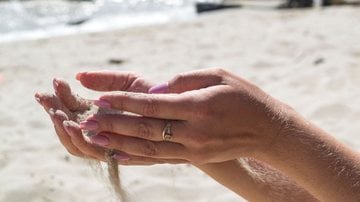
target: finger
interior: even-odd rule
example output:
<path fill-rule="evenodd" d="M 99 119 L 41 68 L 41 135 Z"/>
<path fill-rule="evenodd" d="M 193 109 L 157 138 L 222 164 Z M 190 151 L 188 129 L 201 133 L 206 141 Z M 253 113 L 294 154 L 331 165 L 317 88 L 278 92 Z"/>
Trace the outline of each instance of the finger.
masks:
<path fill-rule="evenodd" d="M 68 109 L 63 105 L 58 97 L 52 94 L 46 93 L 36 93 L 35 95 L 35 99 L 37 100 L 39 104 L 43 106 L 44 109 L 47 113 L 51 109 L 55 110 L 53 111 L 59 110 L 63 111 L 67 114 L 69 113 Z"/>
<path fill-rule="evenodd" d="M 54 123 L 54 127 L 57 135 L 60 141 L 65 147 L 70 154 L 80 157 L 84 157 L 84 154 L 75 146 L 73 144 L 70 137 L 64 129 L 63 126 L 63 122 L 67 120 L 68 120 L 68 118 L 66 114 L 63 111 L 59 110 L 54 111 L 54 109 L 50 109 L 49 112 L 49 114 L 53 123 Z"/>
<path fill-rule="evenodd" d="M 172 135 L 171 142 L 183 143 L 186 139 L 183 134 L 188 134 L 187 130 L 188 128 L 184 121 L 175 121 L 167 122 L 163 120 L 143 117 L 120 114 L 98 114 L 100 115 L 95 115 L 80 124 L 80 128 L 84 130 L 93 131 L 97 133 L 104 131 L 109 132 L 115 134 L 120 134 L 128 136 L 135 137 L 148 140 L 157 141 L 163 141 L 163 131 L 166 125 L 170 124 L 170 131 Z"/>
<path fill-rule="evenodd" d="M 86 141 L 83 135 L 81 130 L 78 125 L 78 124 L 72 121 L 64 121 L 63 124 L 64 128 L 71 138 L 71 141 L 76 148 L 82 152 L 85 156 L 95 158 L 99 160 L 104 161 L 105 159 L 105 151 L 99 147 L 97 147 L 93 145 Z"/>
<path fill-rule="evenodd" d="M 69 85 L 66 81 L 59 79 L 54 78 L 53 82 L 53 86 L 55 91 L 55 93 L 64 105 L 66 107 L 71 111 L 77 111 L 86 110 L 89 108 L 90 102 L 82 98 L 77 95 L 73 94 Z"/>
<path fill-rule="evenodd" d="M 100 91 L 121 91 L 142 92 L 147 92 L 152 84 L 146 81 L 137 75 L 133 73 L 127 72 L 105 71 L 93 71 L 91 72 L 83 72 L 77 74 L 76 79 L 80 81 L 82 85 L 90 89 Z"/>
<path fill-rule="evenodd" d="M 146 165 L 165 164 L 180 164 L 189 163 L 188 161 L 180 159 L 159 159 L 147 157 L 137 156 L 127 154 L 123 152 L 117 152 L 113 157 L 117 160 L 119 164 L 124 165 Z"/>
<path fill-rule="evenodd" d="M 167 83 L 161 84 L 154 86 L 149 89 L 149 93 L 182 93 L 187 91 L 196 90 L 207 87 L 216 85 L 220 85 L 226 82 L 224 80 L 224 75 L 228 73 L 221 69 L 204 69 L 202 70 L 197 70 L 185 73 L 180 74 L 178 75 Z"/>
<path fill-rule="evenodd" d="M 100 97 L 100 99 L 95 101 L 94 104 L 102 103 L 100 107 L 102 106 L 106 106 L 123 111 L 130 112 L 148 117 L 165 119 L 180 120 L 186 120 L 190 118 L 191 114 L 185 112 L 191 111 L 192 105 L 193 104 L 191 101 L 190 96 L 186 95 L 164 94 L 147 94 L 141 93 L 123 92 L 119 92 L 106 95 Z"/>
<path fill-rule="evenodd" d="M 158 142 L 141 139 L 137 138 L 129 137 L 121 135 L 103 132 L 93 136 L 91 136 L 90 141 L 94 144 L 102 147 L 119 150 L 131 155 L 154 158 L 163 159 L 186 159 L 186 148 L 182 145 L 177 143 L 167 142 Z"/>

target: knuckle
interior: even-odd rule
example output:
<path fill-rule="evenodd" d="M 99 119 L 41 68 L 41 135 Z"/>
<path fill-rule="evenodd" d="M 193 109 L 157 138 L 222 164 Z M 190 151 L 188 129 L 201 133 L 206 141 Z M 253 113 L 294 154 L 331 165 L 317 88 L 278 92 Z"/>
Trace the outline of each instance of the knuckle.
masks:
<path fill-rule="evenodd" d="M 152 128 L 150 125 L 144 122 L 140 122 L 138 128 L 138 134 L 140 138 L 147 139 L 152 139 L 154 136 Z"/>
<path fill-rule="evenodd" d="M 182 89 L 186 89 L 186 84 L 188 83 L 184 80 L 186 80 L 186 75 L 183 73 L 181 73 L 177 75 L 172 79 L 173 80 L 169 82 L 172 83 L 174 83 L 177 89 L 173 89 L 176 90 L 174 91 Z"/>
<path fill-rule="evenodd" d="M 106 123 L 106 131 L 113 132 L 114 132 L 114 125 L 113 121 L 109 120 L 106 120 L 105 125 Z"/>
<path fill-rule="evenodd" d="M 108 84 L 107 89 L 114 89 L 116 86 L 116 75 L 115 74 L 111 74 L 111 76 L 108 81 Z"/>
<path fill-rule="evenodd" d="M 127 93 L 121 93 L 123 94 L 116 93 L 112 92 L 114 93 L 109 93 L 109 94 L 103 97 L 103 99 L 110 101 L 112 106 L 117 109 L 119 110 L 123 110 L 126 102 L 127 100 Z"/>
<path fill-rule="evenodd" d="M 151 117 L 156 115 L 159 114 L 159 107 L 157 101 L 153 98 L 148 98 L 145 103 L 143 107 L 143 115 L 146 116 L 147 116 Z"/>
<path fill-rule="evenodd" d="M 199 118 L 203 118 L 208 119 L 209 117 L 213 117 L 214 114 L 212 106 L 211 106 L 207 104 L 205 104 L 201 105 L 199 108 L 198 106 L 197 115 Z"/>
<path fill-rule="evenodd" d="M 215 75 L 222 76 L 227 74 L 227 71 L 224 69 L 220 67 L 216 67 L 218 68 L 213 68 L 212 70 Z"/>
<path fill-rule="evenodd" d="M 153 156 L 157 156 L 158 152 L 156 145 L 154 143 L 150 141 L 146 141 L 144 146 L 142 152 L 144 156 L 148 156 L 152 157 Z"/>
<path fill-rule="evenodd" d="M 125 71 L 124 76 L 119 77 L 122 79 L 119 79 L 118 74 L 114 74 L 114 79 L 115 81 L 113 83 L 112 89 L 121 90 L 126 90 L 133 86 L 135 81 L 139 78 L 139 75 L 133 72 L 126 72 Z"/>
<path fill-rule="evenodd" d="M 215 109 L 212 107 L 215 105 L 210 104 L 210 98 L 205 95 L 205 96 L 199 99 L 200 98 L 192 98 L 192 100 L 197 100 L 196 102 L 190 103 L 187 105 L 190 106 L 191 110 L 190 112 L 192 117 L 199 120 L 208 119 L 210 118 L 208 117 L 213 117 L 214 114 L 215 116 Z"/>
<path fill-rule="evenodd" d="M 210 141 L 210 137 L 208 135 L 202 134 L 195 134 L 197 135 L 193 135 L 190 137 L 190 141 L 194 144 L 192 145 L 196 148 L 202 148 L 206 146 Z"/>
<path fill-rule="evenodd" d="M 126 147 L 126 141 L 127 139 L 120 136 L 112 137 L 109 135 L 108 136 L 110 140 L 110 145 L 109 143 L 108 147 L 111 148 L 115 149 L 120 150 Z"/>

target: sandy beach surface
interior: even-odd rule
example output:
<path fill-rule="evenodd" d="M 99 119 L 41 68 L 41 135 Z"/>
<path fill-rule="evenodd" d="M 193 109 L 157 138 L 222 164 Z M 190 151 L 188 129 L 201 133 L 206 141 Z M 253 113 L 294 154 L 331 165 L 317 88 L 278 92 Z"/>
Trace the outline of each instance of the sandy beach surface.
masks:
<path fill-rule="evenodd" d="M 36 102 L 33 96 L 35 92 L 51 91 L 53 77 L 65 78 L 80 95 L 90 98 L 96 98 L 99 94 L 82 88 L 74 77 L 77 72 L 102 69 L 134 71 L 143 74 L 150 79 L 160 82 L 168 80 L 178 73 L 190 70 L 211 67 L 223 67 L 252 81 L 274 96 L 288 103 L 309 119 L 333 134 L 337 138 L 360 152 L 360 7 L 340 7 L 321 10 L 276 11 L 272 10 L 240 9 L 203 15 L 194 21 L 133 28 L 102 33 L 96 33 L 23 42 L 0 44 L 0 140 L 0 202 L 16 202 L 115 201 L 102 179 L 94 174 L 86 162 L 68 154 L 57 139 L 48 116 Z M 131 202 L 234 202 L 243 200 L 196 169 L 187 165 L 173 166 L 169 164 L 149 167 L 121 167 L 121 176 Z"/>

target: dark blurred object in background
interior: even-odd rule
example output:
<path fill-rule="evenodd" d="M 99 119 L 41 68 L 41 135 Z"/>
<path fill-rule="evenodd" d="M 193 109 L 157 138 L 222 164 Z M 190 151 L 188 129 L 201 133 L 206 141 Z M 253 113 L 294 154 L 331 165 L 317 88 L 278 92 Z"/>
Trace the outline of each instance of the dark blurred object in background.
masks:
<path fill-rule="evenodd" d="M 298 8 L 302 8 L 313 7 L 315 3 L 313 2 L 316 0 L 286 0 L 286 2 L 277 7 L 281 9 Z M 322 0 L 320 6 L 324 6 L 341 5 L 359 5 L 360 3 L 360 2 L 356 2 L 354 1 L 350 2 L 343 0 Z"/>
<path fill-rule="evenodd" d="M 198 2 L 196 4 L 196 11 L 197 13 L 201 13 L 206 12 L 219 10 L 233 8 L 239 8 L 242 6 L 238 4 L 232 4 L 216 3 Z"/>

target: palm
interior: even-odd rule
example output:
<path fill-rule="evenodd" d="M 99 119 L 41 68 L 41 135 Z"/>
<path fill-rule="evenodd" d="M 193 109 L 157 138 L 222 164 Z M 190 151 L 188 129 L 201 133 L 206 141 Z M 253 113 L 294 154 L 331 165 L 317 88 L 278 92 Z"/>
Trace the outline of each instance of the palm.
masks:
<path fill-rule="evenodd" d="M 92 103 L 92 101 L 81 97 L 73 93 L 68 83 L 63 80 L 55 79 L 54 82 L 54 86 L 55 94 L 48 93 L 36 94 L 36 98 L 39 102 L 50 115 L 57 134 L 62 143 L 71 154 L 82 157 L 91 157 L 103 160 L 103 153 L 102 149 L 88 145 L 88 153 L 85 154 L 79 150 L 75 144 L 85 144 L 85 142 L 80 135 L 77 138 L 70 138 L 68 133 L 63 126 L 63 121 L 72 121 L 78 123 L 88 116 L 91 115 L 96 107 Z M 113 80 L 106 78 L 110 75 L 114 75 L 109 73 L 94 73 L 95 77 L 90 76 L 85 80 L 80 80 L 84 86 L 97 91 L 117 91 L 147 92 L 150 87 L 152 86 L 150 82 L 131 74 L 119 74 L 115 77 L 111 76 Z M 75 130 L 79 135 L 81 131 L 76 125 Z M 110 82 L 112 85 L 102 81 L 104 80 Z M 122 84 L 120 85 L 114 85 L 115 84 Z"/>

